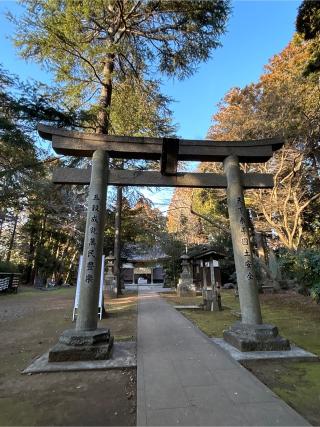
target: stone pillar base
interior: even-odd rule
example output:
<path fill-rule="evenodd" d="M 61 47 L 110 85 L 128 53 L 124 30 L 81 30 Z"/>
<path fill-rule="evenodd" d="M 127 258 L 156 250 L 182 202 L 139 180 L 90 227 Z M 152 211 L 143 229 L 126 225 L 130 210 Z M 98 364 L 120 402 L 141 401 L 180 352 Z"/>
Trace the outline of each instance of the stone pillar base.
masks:
<path fill-rule="evenodd" d="M 181 297 L 186 296 L 196 296 L 196 290 L 194 286 L 192 285 L 184 285 L 178 284 L 177 289 L 177 296 Z"/>
<path fill-rule="evenodd" d="M 113 345 L 113 336 L 110 335 L 110 330 L 106 329 L 98 329 L 91 331 L 78 331 L 74 329 L 70 329 L 63 332 L 59 339 L 59 341 L 49 352 L 48 362 L 57 362 L 95 360 L 105 360 L 110 358 Z"/>
<path fill-rule="evenodd" d="M 288 340 L 278 335 L 278 327 L 268 324 L 260 324 L 254 325 L 238 322 L 231 326 L 229 330 L 224 331 L 223 337 L 225 341 L 243 352 L 256 351 L 279 351 L 290 350 L 290 344 Z"/>
<path fill-rule="evenodd" d="M 209 289 L 205 289 L 202 291 L 203 303 L 203 310 L 208 311 L 222 311 L 221 297 L 218 293 L 213 290 Z"/>

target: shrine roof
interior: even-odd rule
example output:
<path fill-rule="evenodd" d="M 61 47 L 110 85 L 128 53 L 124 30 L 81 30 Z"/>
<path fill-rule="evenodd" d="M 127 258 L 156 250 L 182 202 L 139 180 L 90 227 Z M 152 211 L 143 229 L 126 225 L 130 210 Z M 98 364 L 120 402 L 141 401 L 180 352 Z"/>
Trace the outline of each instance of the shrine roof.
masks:
<path fill-rule="evenodd" d="M 166 260 L 170 258 L 161 248 L 160 246 L 156 246 L 148 247 L 143 245 L 135 244 L 126 244 L 123 249 L 121 253 L 121 257 L 125 259 L 128 262 L 147 262 L 162 261 Z"/>
<path fill-rule="evenodd" d="M 225 258 L 227 255 L 222 253 L 215 250 L 212 246 L 203 244 L 204 245 L 198 245 L 189 249 L 187 253 L 190 259 L 198 260 L 203 259 L 207 259 L 212 258 L 216 260 Z"/>

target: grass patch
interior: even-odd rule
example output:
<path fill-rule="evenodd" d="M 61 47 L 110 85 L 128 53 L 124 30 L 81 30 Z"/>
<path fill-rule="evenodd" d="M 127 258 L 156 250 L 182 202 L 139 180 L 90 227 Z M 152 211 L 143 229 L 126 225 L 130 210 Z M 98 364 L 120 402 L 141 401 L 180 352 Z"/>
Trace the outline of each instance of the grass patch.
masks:
<path fill-rule="evenodd" d="M 261 295 L 260 298 L 264 322 L 274 324 L 278 327 L 281 334 L 286 337 L 293 343 L 320 356 L 320 305 L 316 305 L 308 298 L 290 293 L 278 294 Z M 192 321 L 205 333 L 210 337 L 222 337 L 223 331 L 233 323 L 238 320 L 237 315 L 240 311 L 239 300 L 234 295 L 233 290 L 222 290 L 222 299 L 223 311 L 216 312 L 188 309 L 179 310 Z M 192 297 L 178 297 L 175 295 L 164 295 L 163 296 L 169 302 L 174 305 L 180 305 L 199 304 L 202 300 L 202 296 Z"/>
<path fill-rule="evenodd" d="M 109 299 L 106 298 L 105 306 L 107 314 L 107 317 L 101 321 L 100 326 L 103 327 L 109 328 L 116 341 L 136 341 L 137 317 L 137 292 L 134 293 L 128 293 L 117 298 Z"/>
<path fill-rule="evenodd" d="M 222 337 L 223 331 L 236 321 L 235 313 L 239 311 L 239 304 L 238 299 L 235 299 L 233 292 L 229 291 L 222 295 L 223 312 L 214 312 L 192 309 L 178 310 L 194 323 L 201 330 L 210 337 Z M 169 295 L 163 294 L 162 296 L 169 302 L 174 305 L 196 305 L 202 302 L 202 296 L 192 297 L 178 297 L 175 295 Z"/>
<path fill-rule="evenodd" d="M 299 362 L 277 361 L 260 361 L 258 362 L 247 362 L 243 365 L 248 369 L 279 396 L 282 399 L 304 417 L 313 425 L 320 426 L 320 364 L 317 362 Z"/>
<path fill-rule="evenodd" d="M 311 423 L 318 425 L 320 424 L 319 407 L 320 409 L 320 369 L 318 363 L 309 363 L 303 362 L 301 363 L 284 364 L 277 369 L 280 378 L 274 383 L 274 391 L 284 400 L 299 411 L 305 414 Z M 273 371 L 275 371 L 276 367 L 273 367 Z"/>
<path fill-rule="evenodd" d="M 13 293 L 9 292 L 5 293 L 0 293 L 0 304 L 1 300 L 5 299 L 9 301 L 21 301 L 28 300 L 32 297 L 45 299 L 48 294 L 52 294 L 61 296 L 65 296 L 74 295 L 76 287 L 63 287 L 49 288 L 49 290 L 42 290 L 27 286 L 19 286 L 17 293 Z"/>
<path fill-rule="evenodd" d="M 307 419 L 312 425 L 320 425 L 320 362 L 294 362 L 284 361 L 280 362 L 264 361 L 258 362 L 246 362 L 245 366 L 280 397 Z M 270 323 L 278 326 L 281 335 L 289 339 L 293 343 L 320 356 L 320 305 L 316 305 L 311 299 L 291 292 L 277 294 L 268 294 L 260 296 L 263 319 L 265 323 Z M 222 337 L 223 331 L 238 319 L 236 314 L 240 311 L 239 302 L 232 290 L 222 290 L 222 303 L 224 310 L 220 312 L 213 312 L 188 309 L 178 310 L 183 314 L 205 333 L 210 337 Z M 202 301 L 202 297 L 178 297 L 174 295 L 166 295 L 161 295 L 170 303 L 174 305 L 181 305 L 198 304 Z"/>

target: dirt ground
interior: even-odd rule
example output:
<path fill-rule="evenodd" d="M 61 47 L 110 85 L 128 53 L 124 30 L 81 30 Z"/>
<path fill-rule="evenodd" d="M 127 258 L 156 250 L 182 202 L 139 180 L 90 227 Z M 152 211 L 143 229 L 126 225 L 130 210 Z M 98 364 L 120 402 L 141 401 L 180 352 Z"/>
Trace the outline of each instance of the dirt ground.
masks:
<path fill-rule="evenodd" d="M 136 369 L 56 373 L 23 375 L 20 372 L 27 367 L 33 359 L 46 352 L 56 341 L 63 330 L 73 327 L 71 321 L 74 293 L 73 287 L 50 291 L 41 291 L 26 288 L 19 290 L 18 294 L 0 295 L 0 425 L 58 426 L 62 425 L 83 426 L 136 425 Z M 120 298 L 106 301 L 107 318 L 100 322 L 100 327 L 109 327 L 116 340 L 136 340 L 137 298 L 133 293 Z"/>

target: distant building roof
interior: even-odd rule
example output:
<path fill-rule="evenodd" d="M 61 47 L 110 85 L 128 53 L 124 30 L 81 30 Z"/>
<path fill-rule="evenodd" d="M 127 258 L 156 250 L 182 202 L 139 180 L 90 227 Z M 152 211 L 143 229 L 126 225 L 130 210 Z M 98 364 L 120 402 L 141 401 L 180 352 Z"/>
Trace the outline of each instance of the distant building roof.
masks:
<path fill-rule="evenodd" d="M 126 259 L 126 261 L 131 262 L 143 262 L 162 261 L 166 260 L 171 257 L 164 253 L 160 246 L 147 247 L 143 245 L 135 244 L 126 244 L 123 249 L 121 253 L 122 258 Z"/>
<path fill-rule="evenodd" d="M 197 246 L 190 248 L 187 253 L 190 259 L 203 259 L 212 258 L 216 260 L 221 259 L 226 257 L 226 254 L 220 253 L 222 252 L 217 252 L 214 248 L 209 245 L 197 245 Z"/>

